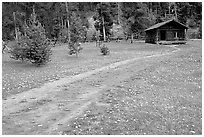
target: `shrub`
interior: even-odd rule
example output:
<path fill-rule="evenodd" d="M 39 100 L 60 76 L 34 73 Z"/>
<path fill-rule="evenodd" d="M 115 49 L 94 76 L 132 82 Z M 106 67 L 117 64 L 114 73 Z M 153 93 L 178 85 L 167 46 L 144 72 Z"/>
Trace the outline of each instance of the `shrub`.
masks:
<path fill-rule="evenodd" d="M 24 36 L 20 36 L 19 40 L 17 41 L 15 41 L 15 42 L 11 48 L 10 52 L 11 56 L 9 56 L 13 59 L 18 60 L 22 60 L 22 61 L 26 59 L 26 55 L 28 51 L 28 48 L 29 38 Z"/>
<path fill-rule="evenodd" d="M 81 48 L 81 43 L 77 43 L 79 42 L 75 43 L 71 42 L 68 44 L 70 45 L 69 48 L 69 55 L 76 54 L 77 57 L 77 53 L 81 53 L 80 52 L 83 48 L 82 46 Z"/>
<path fill-rule="evenodd" d="M 109 55 L 110 53 L 109 48 L 104 44 L 103 43 L 100 47 L 100 48 L 102 55 Z"/>

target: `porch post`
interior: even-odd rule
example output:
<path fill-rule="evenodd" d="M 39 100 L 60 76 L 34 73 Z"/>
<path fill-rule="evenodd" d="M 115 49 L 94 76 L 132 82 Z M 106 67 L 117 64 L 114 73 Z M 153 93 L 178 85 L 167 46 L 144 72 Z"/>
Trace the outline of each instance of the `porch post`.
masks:
<path fill-rule="evenodd" d="M 178 37 L 177 36 L 177 32 L 175 32 L 175 36 L 176 40 Z"/>
<path fill-rule="evenodd" d="M 159 30 L 156 30 L 156 42 L 158 45 L 159 39 Z"/>
<path fill-rule="evenodd" d="M 187 40 L 187 29 L 184 29 L 184 40 Z"/>

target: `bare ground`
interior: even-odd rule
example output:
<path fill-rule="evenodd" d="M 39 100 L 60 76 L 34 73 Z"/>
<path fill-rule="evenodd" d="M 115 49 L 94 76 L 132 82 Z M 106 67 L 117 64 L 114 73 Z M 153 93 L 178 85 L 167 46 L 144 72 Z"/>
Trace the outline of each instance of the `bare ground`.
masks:
<path fill-rule="evenodd" d="M 8 96 L 3 102 L 2 120 L 3 134 L 94 134 L 149 134 L 202 134 L 202 72 L 202 63 L 201 41 L 195 41 L 183 46 L 178 46 L 178 48 L 164 53 L 155 52 L 151 55 L 141 56 L 111 64 L 107 66 L 88 71 L 75 76 L 61 78 L 60 80 L 45 84 L 39 88 L 35 88 L 25 92 Z"/>

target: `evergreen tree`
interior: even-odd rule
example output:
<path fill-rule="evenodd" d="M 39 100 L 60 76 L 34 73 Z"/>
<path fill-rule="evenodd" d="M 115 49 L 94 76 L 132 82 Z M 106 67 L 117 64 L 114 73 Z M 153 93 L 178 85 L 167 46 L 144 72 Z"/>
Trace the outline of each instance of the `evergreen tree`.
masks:
<path fill-rule="evenodd" d="M 41 23 L 37 20 L 36 19 L 36 15 L 33 9 L 33 13 L 31 15 L 30 21 L 27 26 L 25 32 L 26 30 L 26 35 L 24 36 L 20 36 L 19 40 L 16 41 L 16 43 L 13 48 L 12 46 L 11 54 L 11 58 L 15 59 L 16 60 L 25 60 L 29 61 L 34 64 L 40 65 L 50 61 L 51 51 L 51 49 L 49 45 L 50 43 L 46 37 L 44 28 L 42 27 Z"/>
<path fill-rule="evenodd" d="M 122 13 L 123 20 L 123 24 L 124 30 L 125 30 L 127 34 L 131 35 L 131 43 L 133 43 L 133 37 L 135 34 L 139 34 L 142 29 L 143 31 L 144 27 L 144 17 L 143 19 L 144 14 L 145 14 L 143 9 L 140 7 L 142 7 L 141 3 L 137 3 L 127 2 L 128 3 L 123 3 L 123 10 L 122 8 L 123 14 Z"/>
<path fill-rule="evenodd" d="M 100 38 L 103 39 L 105 42 L 106 40 L 106 36 L 110 36 L 111 33 L 110 32 L 111 29 L 113 24 L 113 21 L 111 17 L 110 10 L 110 4 L 108 3 L 99 3 L 97 6 L 97 15 L 94 17 L 95 21 L 95 25 L 94 25 L 97 31 L 98 30 L 99 30 L 102 37 Z"/>
<path fill-rule="evenodd" d="M 82 50 L 82 46 L 81 48 L 80 44 L 83 40 L 84 42 L 84 37 L 86 36 L 85 27 L 82 26 L 82 21 L 77 13 L 73 12 L 72 13 L 70 21 L 70 27 L 69 32 L 70 30 L 69 34 L 70 32 L 70 40 L 68 44 L 69 46 L 70 51 L 69 53 L 70 55 L 75 54 L 76 54 L 77 57 L 78 53 Z"/>
<path fill-rule="evenodd" d="M 202 3 L 200 2 L 143 2 L 125 2 L 121 3 L 115 2 L 108 2 L 104 3 L 100 2 L 82 2 L 84 3 L 76 2 L 69 2 L 68 7 L 69 11 L 67 16 L 65 2 L 2 2 L 2 36 L 4 40 L 13 40 L 15 33 L 15 24 L 19 31 L 24 34 L 24 25 L 29 19 L 32 12 L 32 8 L 34 4 L 36 10 L 37 18 L 44 28 L 45 28 L 47 37 L 52 38 L 53 33 L 52 32 L 56 29 L 56 25 L 53 19 L 57 19 L 59 23 L 60 28 L 60 32 L 68 26 L 67 19 L 71 19 L 71 13 L 73 12 L 77 13 L 81 17 L 83 26 L 88 26 L 87 18 L 91 15 L 95 14 L 95 26 L 100 32 L 103 37 L 102 38 L 106 38 L 105 36 L 109 34 L 112 27 L 113 23 L 118 24 L 123 26 L 124 31 L 130 35 L 133 33 L 127 31 L 131 29 L 129 23 L 136 25 L 133 20 L 133 14 L 137 15 L 137 10 L 141 9 L 141 11 L 145 13 L 139 17 L 134 19 L 135 21 L 139 20 L 138 22 L 143 25 L 143 29 L 139 30 L 138 28 L 138 32 L 133 32 L 136 34 L 142 32 L 146 28 L 151 26 L 158 22 L 164 21 L 169 19 L 174 16 L 182 23 L 188 25 L 189 20 L 193 20 L 189 22 L 195 22 L 197 28 L 201 28 L 202 16 Z M 16 16 L 16 20 L 14 22 L 13 12 Z M 139 23 L 137 27 L 139 28 Z M 137 28 L 136 26 L 132 28 Z M 146 21 L 143 19 L 146 18 Z"/>
<path fill-rule="evenodd" d="M 52 37 L 52 39 L 53 37 L 55 41 L 54 45 L 54 47 L 57 41 L 58 41 L 60 37 L 59 38 L 61 27 L 59 21 L 56 17 L 53 21 L 54 21 L 53 30 L 51 33 Z"/>

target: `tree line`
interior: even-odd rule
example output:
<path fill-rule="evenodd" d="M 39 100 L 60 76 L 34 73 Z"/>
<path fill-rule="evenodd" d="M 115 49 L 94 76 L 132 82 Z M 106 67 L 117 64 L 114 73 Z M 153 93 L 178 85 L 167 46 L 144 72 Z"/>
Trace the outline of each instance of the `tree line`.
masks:
<path fill-rule="evenodd" d="M 155 24 L 169 19 L 174 18 L 193 29 L 197 28 L 196 37 L 201 38 L 202 30 L 202 2 L 67 2 L 69 3 L 63 2 L 2 2 L 2 38 L 5 40 L 12 40 L 16 38 L 16 32 L 21 33 L 23 36 L 25 32 L 25 27 L 29 22 L 30 15 L 32 14 L 34 7 L 37 18 L 42 25 L 45 30 L 46 36 L 51 39 L 56 38 L 63 42 L 69 41 L 69 35 L 77 35 L 81 34 L 80 40 L 86 41 L 87 33 L 90 25 L 88 21 L 89 18 L 94 18 L 94 23 L 95 29 L 100 33 L 101 39 L 105 40 L 109 37 L 132 37 L 139 38 L 144 36 L 144 29 L 145 29 Z M 69 26 L 76 26 L 71 28 L 74 33 L 72 34 L 67 33 Z M 96 35 L 94 32 L 92 35 Z"/>

